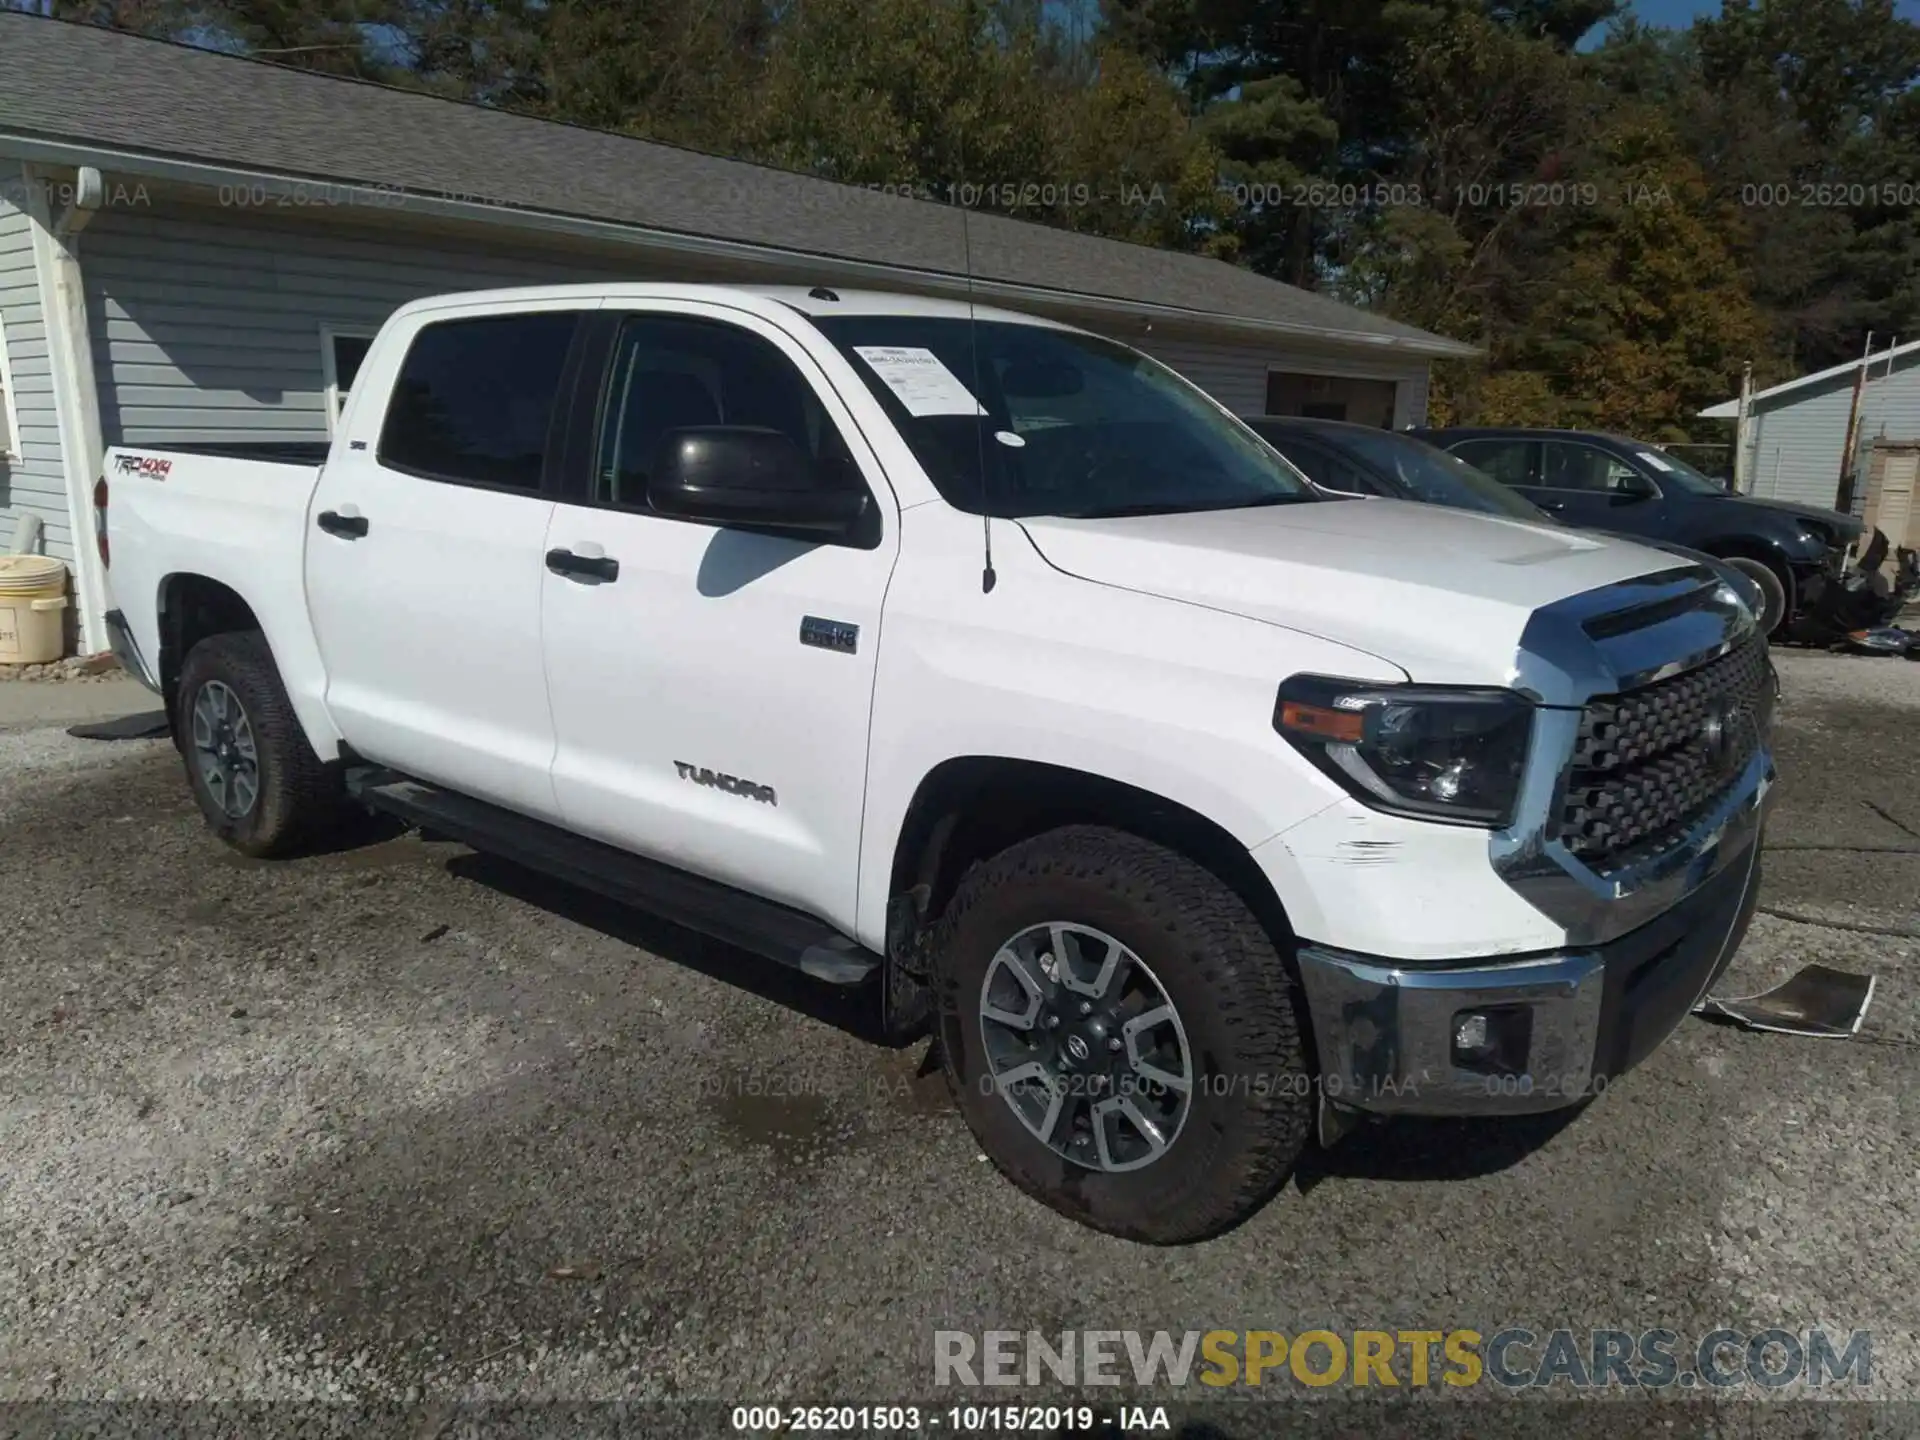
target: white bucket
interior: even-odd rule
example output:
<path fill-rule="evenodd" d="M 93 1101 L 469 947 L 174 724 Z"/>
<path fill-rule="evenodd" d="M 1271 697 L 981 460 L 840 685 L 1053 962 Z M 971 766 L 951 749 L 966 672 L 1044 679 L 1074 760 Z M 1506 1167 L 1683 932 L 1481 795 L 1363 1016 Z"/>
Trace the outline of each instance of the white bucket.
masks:
<path fill-rule="evenodd" d="M 64 612 L 67 607 L 67 568 L 63 561 L 45 556 L 11 555 L 0 557 L 0 664 L 24 665 L 46 663 L 61 658 L 64 652 Z"/>

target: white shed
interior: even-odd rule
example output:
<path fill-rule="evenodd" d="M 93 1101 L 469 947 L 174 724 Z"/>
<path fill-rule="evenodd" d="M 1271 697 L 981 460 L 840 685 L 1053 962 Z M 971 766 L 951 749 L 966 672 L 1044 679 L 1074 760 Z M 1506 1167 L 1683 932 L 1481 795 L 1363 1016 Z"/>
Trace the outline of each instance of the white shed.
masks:
<path fill-rule="evenodd" d="M 1833 508 L 1838 505 L 1848 422 L 1857 380 L 1865 367 L 1856 440 L 1857 484 L 1852 506 L 1857 511 L 1864 497 L 1867 451 L 1876 444 L 1920 441 L 1920 339 L 1880 349 L 1864 360 L 1856 360 L 1774 386 L 1750 396 L 1743 473 L 1748 494 Z M 1699 412 L 1703 417 L 1738 421 L 1739 403 L 1737 397 Z"/>

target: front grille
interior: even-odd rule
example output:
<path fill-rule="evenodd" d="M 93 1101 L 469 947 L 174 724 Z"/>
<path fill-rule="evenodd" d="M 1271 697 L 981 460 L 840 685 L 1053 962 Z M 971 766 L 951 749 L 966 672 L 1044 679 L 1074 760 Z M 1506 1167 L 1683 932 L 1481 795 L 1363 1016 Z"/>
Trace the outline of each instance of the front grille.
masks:
<path fill-rule="evenodd" d="M 1728 793 L 1759 747 L 1771 719 L 1772 681 L 1765 640 L 1756 636 L 1721 657 L 1686 672 L 1627 693 L 1592 700 L 1584 709 L 1558 815 L 1558 837 L 1571 853 L 1601 875 L 1617 871 L 1666 850 Z"/>

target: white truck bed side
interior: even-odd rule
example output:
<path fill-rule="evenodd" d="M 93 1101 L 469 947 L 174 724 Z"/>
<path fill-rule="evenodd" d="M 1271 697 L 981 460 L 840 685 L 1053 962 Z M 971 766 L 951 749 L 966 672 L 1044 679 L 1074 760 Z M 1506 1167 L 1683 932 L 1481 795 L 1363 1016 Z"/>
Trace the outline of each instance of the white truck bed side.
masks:
<path fill-rule="evenodd" d="M 335 755 L 340 737 L 325 708 L 325 675 L 305 604 L 303 571 L 307 507 L 321 467 L 148 448 L 115 448 L 106 455 L 110 551 L 107 580 L 113 603 L 123 613 L 141 653 L 157 666 L 161 655 L 160 608 L 164 584 L 173 575 L 199 575 L 234 590 L 253 611 L 269 643 L 292 704 L 315 750 L 325 759 Z"/>

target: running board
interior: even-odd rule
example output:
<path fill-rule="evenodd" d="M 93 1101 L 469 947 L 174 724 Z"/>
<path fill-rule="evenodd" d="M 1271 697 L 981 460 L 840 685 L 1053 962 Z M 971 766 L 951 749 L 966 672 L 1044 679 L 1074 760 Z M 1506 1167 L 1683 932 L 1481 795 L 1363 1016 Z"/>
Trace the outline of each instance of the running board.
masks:
<path fill-rule="evenodd" d="M 880 956 L 810 915 L 469 797 L 401 777 L 378 766 L 349 769 L 346 788 L 358 801 L 419 828 L 445 834 L 483 852 L 495 854 L 619 902 L 653 913 L 713 938 L 839 986 L 859 985 L 883 963 Z"/>

